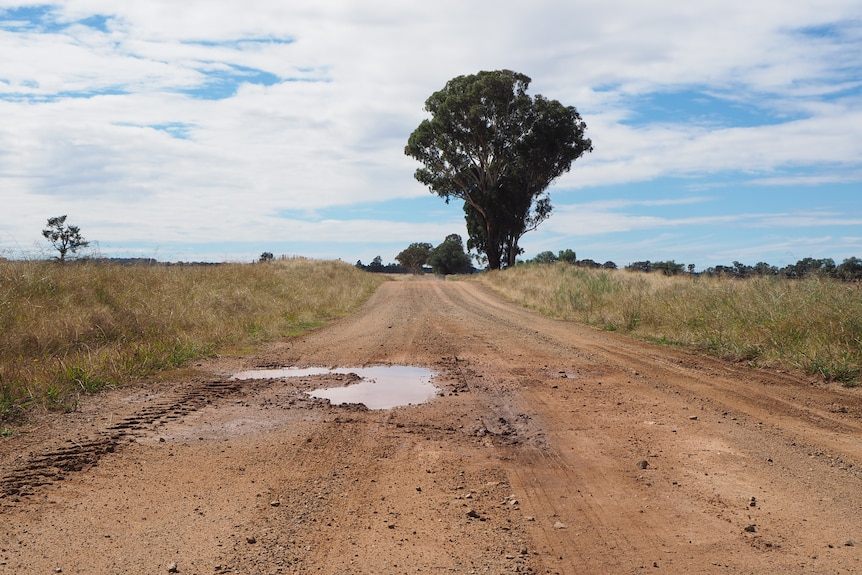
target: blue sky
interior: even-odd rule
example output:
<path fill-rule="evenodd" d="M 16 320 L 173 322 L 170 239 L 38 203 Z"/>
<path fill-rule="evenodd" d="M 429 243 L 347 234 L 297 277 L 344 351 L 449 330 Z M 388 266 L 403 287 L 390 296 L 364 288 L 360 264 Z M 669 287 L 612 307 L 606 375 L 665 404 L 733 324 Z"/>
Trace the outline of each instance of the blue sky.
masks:
<path fill-rule="evenodd" d="M 614 0 L 462 1 L 248 0 L 244 1 L 74 0 L 37 4 L 0 0 L 0 257 L 47 257 L 53 255 L 39 233 L 49 217 L 67 214 L 101 256 L 152 257 L 165 261 L 252 261 L 263 252 L 369 262 L 379 254 L 386 263 L 411 242 L 439 243 L 451 232 L 467 237 L 460 204 L 445 204 L 412 178 L 418 164 L 402 153 L 408 136 L 424 117 L 424 100 L 454 76 L 507 67 L 532 77 L 530 91 L 578 107 L 596 149 L 551 186 L 553 217 L 521 240 L 525 258 L 545 250 L 574 249 L 580 257 L 625 265 L 636 260 L 673 260 L 702 268 L 734 261 L 787 265 L 805 257 L 862 258 L 862 5 L 856 0 L 702 0 L 697 2 Z"/>

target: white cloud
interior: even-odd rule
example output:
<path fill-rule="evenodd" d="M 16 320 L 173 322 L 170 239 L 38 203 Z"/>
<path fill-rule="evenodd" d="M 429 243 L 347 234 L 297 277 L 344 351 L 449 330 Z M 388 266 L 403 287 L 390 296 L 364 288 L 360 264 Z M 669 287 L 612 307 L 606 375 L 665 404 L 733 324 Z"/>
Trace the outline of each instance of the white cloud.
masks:
<path fill-rule="evenodd" d="M 824 228 L 846 226 L 862 226 L 862 215 L 826 211 L 788 212 L 753 212 L 737 211 L 733 213 L 701 216 L 646 216 L 636 213 L 641 206 L 657 207 L 676 206 L 709 202 L 709 198 L 691 197 L 682 199 L 634 200 L 614 200 L 565 205 L 554 210 L 555 216 L 544 224 L 545 231 L 570 236 L 590 236 L 611 233 L 645 230 L 665 230 L 684 227 L 711 228 L 769 228 L 794 229 L 810 227 Z"/>

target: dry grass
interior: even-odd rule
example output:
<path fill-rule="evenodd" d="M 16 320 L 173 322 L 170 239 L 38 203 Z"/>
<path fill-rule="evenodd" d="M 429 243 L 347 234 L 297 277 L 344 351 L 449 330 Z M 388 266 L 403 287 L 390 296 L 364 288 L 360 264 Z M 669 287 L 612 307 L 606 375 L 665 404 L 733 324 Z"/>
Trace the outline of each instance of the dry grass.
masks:
<path fill-rule="evenodd" d="M 648 340 L 677 345 L 760 366 L 800 370 L 849 385 L 858 384 L 862 371 L 862 290 L 859 285 L 814 278 L 798 281 L 779 278 L 760 278 L 743 280 L 636 273 L 612 270 L 587 270 L 560 263 L 555 265 L 527 265 L 484 275 L 479 280 L 510 300 L 550 315 L 614 330 L 621 330 Z"/>
<path fill-rule="evenodd" d="M 78 395 L 182 365 L 195 358 L 301 332 L 332 317 L 348 313 L 366 299 L 384 278 L 361 271 L 346 263 L 297 260 L 264 264 L 233 264 L 214 266 L 160 266 L 132 267 L 92 263 L 61 264 L 41 261 L 0 261 L 0 419 L 25 411 L 31 405 L 68 409 L 75 405 Z"/>

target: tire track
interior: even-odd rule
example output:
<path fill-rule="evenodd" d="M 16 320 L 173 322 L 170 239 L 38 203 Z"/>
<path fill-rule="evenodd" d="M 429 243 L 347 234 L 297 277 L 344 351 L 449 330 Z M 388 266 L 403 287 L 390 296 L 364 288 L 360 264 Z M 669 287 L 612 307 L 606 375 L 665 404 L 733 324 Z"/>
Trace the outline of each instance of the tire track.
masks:
<path fill-rule="evenodd" d="M 67 439 L 61 446 L 32 453 L 25 461 L 0 478 L 0 500 L 14 500 L 35 495 L 39 489 L 63 480 L 71 474 L 84 471 L 96 465 L 103 457 L 115 452 L 121 444 L 163 425 L 178 420 L 216 400 L 232 395 L 240 391 L 242 385 L 238 382 L 212 381 L 189 389 L 177 397 L 146 406 L 110 425 L 103 431 L 82 439 Z"/>

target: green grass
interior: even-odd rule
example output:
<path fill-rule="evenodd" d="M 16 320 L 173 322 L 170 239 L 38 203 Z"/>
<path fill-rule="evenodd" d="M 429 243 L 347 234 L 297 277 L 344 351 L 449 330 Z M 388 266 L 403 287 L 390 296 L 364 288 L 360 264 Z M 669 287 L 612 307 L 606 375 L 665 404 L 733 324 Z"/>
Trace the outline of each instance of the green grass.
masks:
<path fill-rule="evenodd" d="M 561 263 L 553 265 L 526 265 L 482 275 L 479 280 L 506 298 L 549 315 L 585 323 L 605 329 L 623 331 L 650 341 L 679 346 L 758 366 L 797 370 L 850 386 L 858 384 L 862 375 L 862 289 L 859 285 L 827 279 L 812 278 L 800 281 L 775 278 L 730 279 L 634 273 L 624 271 L 583 269 Z"/>
<path fill-rule="evenodd" d="M 345 263 L 298 259 L 264 264 L 230 264 L 215 266 L 129 266 L 82 262 L 64 265 L 43 261 L 0 261 L 0 419 L 7 419 L 36 407 L 65 410 L 73 409 L 80 395 L 184 365 L 195 359 L 251 347 L 265 341 L 296 335 L 357 308 L 385 278 L 367 273 Z"/>

